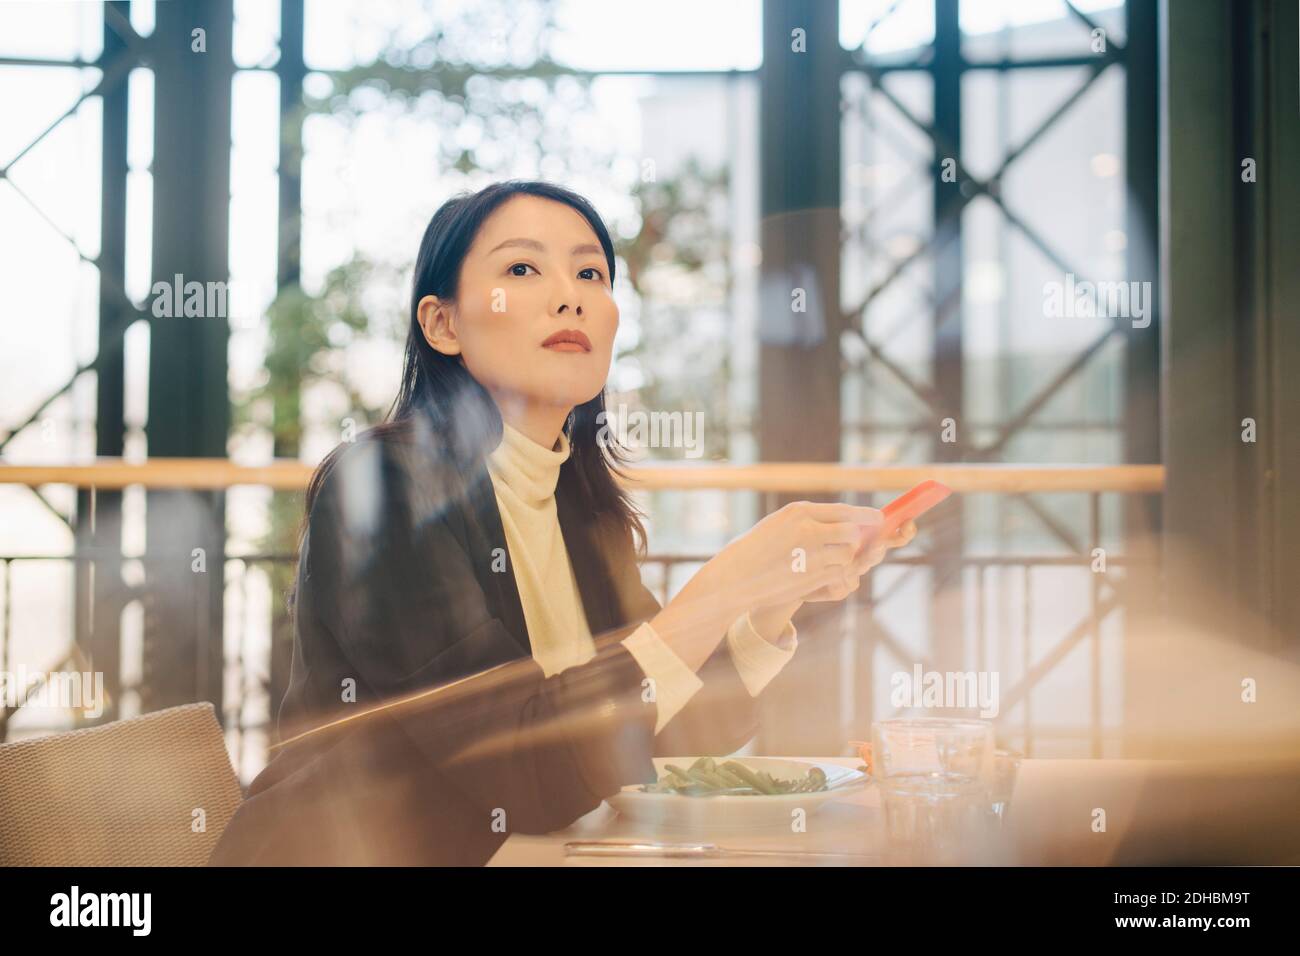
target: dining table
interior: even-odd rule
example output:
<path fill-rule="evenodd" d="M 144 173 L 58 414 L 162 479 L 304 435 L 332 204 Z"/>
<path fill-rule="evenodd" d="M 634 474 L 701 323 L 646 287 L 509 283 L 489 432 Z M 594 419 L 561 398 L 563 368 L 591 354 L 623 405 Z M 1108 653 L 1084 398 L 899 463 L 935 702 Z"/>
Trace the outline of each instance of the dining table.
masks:
<path fill-rule="evenodd" d="M 492 866 L 674 866 L 913 865 L 922 861 L 905 846 L 892 845 L 887 836 L 879 786 L 872 784 L 843 793 L 806 817 L 802 827 L 715 830 L 675 829 L 627 819 L 605 802 L 564 829 L 545 834 L 511 834 L 487 865 Z M 963 862 L 990 864 L 1066 861 L 1045 859 L 1044 853 L 1068 850 L 1076 855 L 1068 862 L 1105 863 L 1108 839 L 1090 840 L 1089 811 L 1098 798 L 1077 784 L 1081 780 L 1094 780 L 1120 821 L 1135 809 L 1146 760 L 1022 759 L 1008 808 L 1008 819 L 1021 818 L 1022 827 L 1001 827 L 983 854 Z M 647 844 L 712 844 L 729 850 L 762 851 L 762 855 L 710 857 L 570 855 L 565 845 L 594 842 Z M 862 760 L 855 757 L 785 757 L 858 768 Z"/>

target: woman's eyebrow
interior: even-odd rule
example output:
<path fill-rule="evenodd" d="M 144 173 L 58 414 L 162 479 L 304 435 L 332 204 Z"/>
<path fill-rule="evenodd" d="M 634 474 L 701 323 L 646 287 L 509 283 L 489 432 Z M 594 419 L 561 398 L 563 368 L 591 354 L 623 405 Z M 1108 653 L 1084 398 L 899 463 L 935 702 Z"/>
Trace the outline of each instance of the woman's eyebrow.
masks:
<path fill-rule="evenodd" d="M 489 255 L 503 248 L 515 246 L 533 249 L 537 251 L 545 251 L 544 244 L 536 240 L 524 238 L 512 238 L 502 242 L 497 246 L 490 250 Z"/>
<path fill-rule="evenodd" d="M 504 241 L 489 251 L 489 255 L 503 248 L 510 247 L 523 247 L 543 252 L 547 249 L 544 244 L 534 239 L 522 238 L 512 238 Z M 601 246 L 589 243 L 575 245 L 571 251 L 571 255 L 588 254 L 602 254 Z"/>

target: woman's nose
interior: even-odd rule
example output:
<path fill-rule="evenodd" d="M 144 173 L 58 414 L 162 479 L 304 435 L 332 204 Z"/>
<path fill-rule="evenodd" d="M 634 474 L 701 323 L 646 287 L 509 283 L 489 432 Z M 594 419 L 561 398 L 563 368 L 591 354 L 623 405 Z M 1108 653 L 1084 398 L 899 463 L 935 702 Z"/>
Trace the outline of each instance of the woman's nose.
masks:
<path fill-rule="evenodd" d="M 577 287 L 570 283 L 563 283 L 555 290 L 553 302 L 553 314 L 558 315 L 573 313 L 582 315 L 582 307 L 578 301 Z"/>

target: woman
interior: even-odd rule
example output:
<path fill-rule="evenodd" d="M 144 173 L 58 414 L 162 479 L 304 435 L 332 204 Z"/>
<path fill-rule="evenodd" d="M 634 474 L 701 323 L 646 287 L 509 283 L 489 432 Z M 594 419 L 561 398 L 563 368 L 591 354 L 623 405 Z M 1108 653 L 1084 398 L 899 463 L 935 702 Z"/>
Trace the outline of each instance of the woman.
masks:
<path fill-rule="evenodd" d="M 806 601 L 838 601 L 857 588 L 861 575 L 916 532 L 910 524 L 892 541 L 876 542 L 877 510 L 846 505 L 799 502 L 770 515 L 724 548 L 664 608 L 641 583 L 637 563 L 645 531 L 611 470 L 618 452 L 604 427 L 604 390 L 619 316 L 612 292 L 616 261 L 607 228 L 585 199 L 551 183 L 506 181 L 444 203 L 425 230 L 416 265 L 401 391 L 386 422 L 327 456 L 310 483 L 294 605 L 296 635 L 290 685 L 279 714 L 281 737 L 290 738 L 254 783 L 211 857 L 212 864 L 481 864 L 512 832 L 544 833 L 566 826 L 624 785 L 655 779 L 652 755 L 729 754 L 756 733 L 755 698 L 796 650 L 791 615 Z"/>

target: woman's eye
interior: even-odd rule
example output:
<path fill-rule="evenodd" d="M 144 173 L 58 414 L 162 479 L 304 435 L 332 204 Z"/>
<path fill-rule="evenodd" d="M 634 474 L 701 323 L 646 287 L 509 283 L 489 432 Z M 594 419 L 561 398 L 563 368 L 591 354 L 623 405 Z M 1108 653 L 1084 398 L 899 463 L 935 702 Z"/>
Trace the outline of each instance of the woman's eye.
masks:
<path fill-rule="evenodd" d="M 525 263 L 517 263 L 510 266 L 508 271 L 511 275 L 518 276 L 525 276 L 528 274 L 527 270 L 533 268 L 533 267 Z"/>
<path fill-rule="evenodd" d="M 579 276 L 583 278 L 592 278 L 598 281 L 603 281 L 603 273 L 598 269 L 591 266 L 580 271 Z M 586 273 L 594 273 L 594 276 L 587 276 Z"/>

